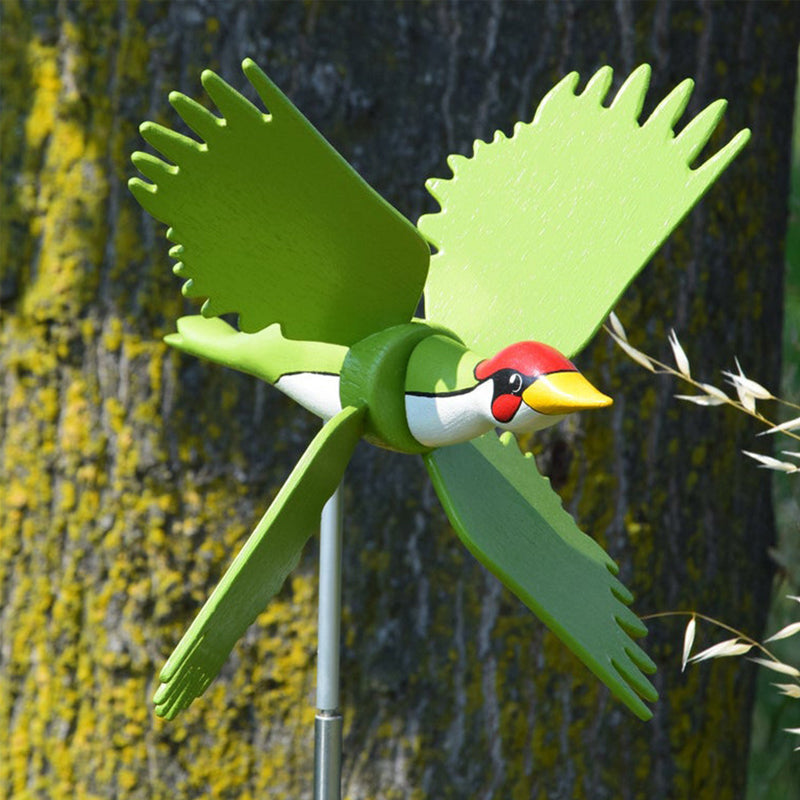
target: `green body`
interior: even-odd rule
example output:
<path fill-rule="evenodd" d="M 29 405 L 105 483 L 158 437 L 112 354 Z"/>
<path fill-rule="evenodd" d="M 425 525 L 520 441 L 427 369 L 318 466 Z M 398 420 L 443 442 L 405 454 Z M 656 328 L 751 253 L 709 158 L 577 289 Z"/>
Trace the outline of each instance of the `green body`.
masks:
<path fill-rule="evenodd" d="M 460 340 L 451 335 L 438 334 L 427 338 L 420 342 L 409 357 L 405 379 L 405 391 L 410 393 L 429 394 L 446 394 L 465 390 L 476 385 L 475 368 L 479 362 L 489 354 L 479 355 L 471 350 Z"/>

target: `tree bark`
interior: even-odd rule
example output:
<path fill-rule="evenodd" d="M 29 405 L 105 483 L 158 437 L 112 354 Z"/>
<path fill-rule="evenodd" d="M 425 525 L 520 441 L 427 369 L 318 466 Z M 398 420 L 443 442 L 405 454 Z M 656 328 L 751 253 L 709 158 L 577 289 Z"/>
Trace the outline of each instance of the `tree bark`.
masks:
<path fill-rule="evenodd" d="M 141 119 L 175 123 L 165 97 L 174 88 L 200 99 L 200 69 L 211 66 L 236 87 L 246 87 L 238 63 L 251 55 L 373 186 L 412 220 L 436 206 L 422 188 L 427 176 L 446 174 L 445 156 L 531 115 L 541 96 L 568 70 L 587 77 L 607 61 L 617 68 L 615 86 L 642 60 L 653 64 L 653 80 L 645 113 L 686 75 L 698 82 L 687 115 L 722 95 L 731 103 L 717 143 L 749 124 L 754 140 L 629 290 L 619 310 L 635 344 L 667 359 L 666 331 L 675 326 L 697 372 L 710 381 L 738 355 L 747 374 L 771 387 L 778 385 L 788 161 L 799 18 L 790 3 L 651 2 L 225 3 L 5 2 L 2 7 L 2 213 L 0 233 L 0 471 L 0 795 L 16 798 L 294 798 L 311 796 L 317 545 L 233 653 L 217 682 L 176 723 L 157 720 L 150 704 L 158 670 L 314 433 L 317 422 L 272 390 L 247 377 L 168 351 L 161 338 L 187 310 L 170 271 L 162 227 L 141 213 L 125 186 Z M 659 664 L 660 701 L 650 724 L 637 721 L 509 594 L 464 551 L 449 529 L 418 459 L 361 445 L 346 479 L 343 691 L 346 723 L 344 786 L 348 798 L 739 798 L 744 793 L 753 671 L 739 662 L 678 671 L 681 623 L 651 622 L 646 647 Z M 609 414 L 585 415 L 535 443 L 540 461 L 585 529 L 607 546 L 637 594 L 637 613 L 694 607 L 758 635 L 766 613 L 772 569 L 766 555 L 774 536 L 768 475 L 740 457 L 755 431 L 736 414 L 677 405 L 674 381 L 644 373 L 600 335 L 581 362 L 617 402 Z"/>

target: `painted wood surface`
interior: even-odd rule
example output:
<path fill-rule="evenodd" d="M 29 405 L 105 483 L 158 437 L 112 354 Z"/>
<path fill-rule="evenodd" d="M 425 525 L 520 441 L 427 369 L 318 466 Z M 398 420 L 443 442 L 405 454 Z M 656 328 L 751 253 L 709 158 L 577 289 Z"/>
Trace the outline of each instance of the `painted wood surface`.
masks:
<path fill-rule="evenodd" d="M 674 130 L 689 103 L 695 82 L 687 78 L 668 94 L 650 115 L 641 114 L 650 78 L 650 66 L 644 63 L 629 75 L 613 98 L 608 97 L 614 72 L 603 66 L 578 89 L 580 76 L 573 71 L 544 97 L 531 122 L 515 122 L 511 137 L 498 130 L 492 142 L 476 141 L 472 157 L 452 156 L 447 160 L 454 177 L 428 181 L 428 188 L 441 205 L 441 212 L 421 217 L 419 227 L 437 249 L 426 286 L 426 307 L 429 317 L 455 330 L 475 350 L 491 354 L 514 341 L 529 339 L 545 342 L 571 357 L 584 347 L 637 273 L 748 141 L 751 132 L 743 129 L 708 158 L 696 159 L 719 126 L 727 101 L 717 100 L 684 121 L 677 137 Z"/>
<path fill-rule="evenodd" d="M 520 435 L 550 427 L 571 412 L 608 406 L 612 400 L 594 388 L 569 360 L 550 345 L 528 341 L 509 345 L 476 366 L 473 376 L 492 392 L 469 391 L 474 408 L 449 392 L 422 406 L 407 397 L 406 385 L 424 372 L 432 384 L 447 382 L 463 362 L 463 355 L 429 347 L 414 360 L 415 351 L 427 338 L 441 338 L 444 330 L 416 320 L 374 331 L 351 345 L 340 369 L 321 388 L 339 388 L 341 404 L 321 402 L 317 385 L 299 364 L 291 368 L 292 341 L 271 335 L 267 340 L 290 371 L 272 384 L 297 396 L 303 406 L 326 417 L 343 406 L 362 413 L 364 438 L 380 446 L 409 454 L 458 445 L 497 426 Z M 449 467 L 447 478 L 433 481 L 443 505 L 469 549 L 549 627 L 642 720 L 652 716 L 640 698 L 654 700 L 658 694 L 641 670 L 655 668 L 629 637 L 645 635 L 645 627 L 624 622 L 634 616 L 619 604 L 618 596 L 630 602 L 633 596 L 619 587 L 614 614 L 601 600 L 609 600 L 606 569 L 580 570 L 581 555 L 574 547 L 544 548 L 540 571 L 512 569 L 515 564 L 532 563 L 530 550 L 536 540 L 563 542 L 564 518 L 560 503 L 541 491 L 516 492 L 514 485 L 540 486 L 533 459 L 506 459 L 499 470 L 488 451 L 480 447 L 466 451 L 478 459 L 440 457 Z M 277 121 L 258 113 L 243 96 L 213 73 L 203 72 L 204 85 L 228 118 L 225 127 L 244 134 L 237 147 L 223 157 L 211 131 L 205 147 L 160 126 L 142 125 L 142 134 L 165 157 L 178 163 L 172 167 L 138 151 L 131 159 L 153 186 L 134 178 L 128 184 L 143 207 L 169 224 L 168 238 L 187 241 L 180 220 L 195 225 L 195 243 L 202 254 L 202 220 L 225 220 L 231 200 L 214 192 L 250 172 L 250 163 L 268 151 L 273 161 L 323 139 L 249 58 L 241 66 L 264 100 L 274 99 Z M 286 559 L 278 552 L 264 591 L 254 593 L 251 580 L 269 564 L 269 546 L 292 521 L 291 512 L 266 516 L 252 538 L 262 545 L 243 548 L 162 672 L 163 684 L 154 697 L 157 713 L 171 719 L 206 690 L 230 651 L 232 631 L 241 637 L 258 612 L 241 597 L 271 599 L 284 579 Z M 509 192 L 544 155 L 523 144 L 519 150 L 494 152 L 494 159 L 476 162 L 474 181 L 495 188 L 476 199 L 462 197 L 446 211 L 451 230 L 474 230 L 476 220 L 505 204 L 500 215 L 515 224 L 499 239 L 515 238 L 529 252 L 541 239 Z M 360 292 L 360 276 L 348 266 L 347 239 L 340 240 L 340 223 L 323 205 L 343 200 L 319 184 L 318 176 L 343 169 L 341 158 L 323 146 L 316 158 L 285 159 L 296 184 L 310 188 L 314 201 L 301 210 L 287 204 L 331 246 L 342 267 L 338 280 L 352 279 Z M 550 311 L 556 316 L 588 320 L 598 326 L 642 264 L 621 257 L 574 271 L 574 281 L 582 290 Z M 250 374 L 281 372 L 270 364 L 271 354 L 242 322 L 243 333 L 185 318 L 177 336 L 166 339 L 232 366 L 239 360 Z M 231 252 L 230 260 L 206 267 L 205 280 L 221 287 L 240 285 L 240 320 L 257 308 L 260 285 L 287 278 L 275 264 L 239 258 L 252 246 L 234 226 L 215 230 L 215 247 Z M 347 340 L 353 308 L 331 305 L 325 284 L 316 279 L 320 273 L 289 246 L 296 295 L 286 300 L 281 329 L 295 325 L 290 316 L 299 308 L 301 319 L 322 301 L 328 328 L 308 328 L 324 341 L 305 344 L 311 353 Z M 507 341 L 518 332 L 511 322 L 525 294 L 508 292 L 485 263 L 463 253 L 457 275 L 488 288 L 484 302 L 496 315 L 477 319 L 491 325 L 496 339 Z M 568 172 L 567 186 L 587 199 L 587 221 L 597 226 L 603 198 L 597 166 L 549 147 L 548 162 L 552 173 Z M 552 124 L 561 140 L 585 142 L 606 134 L 606 127 L 571 111 L 569 103 L 554 110 Z M 650 225 L 661 232 L 686 211 L 686 198 L 665 192 L 662 205 L 654 204 Z M 585 594 L 594 597 L 594 615 L 579 618 L 569 585 L 541 577 L 580 573 Z M 641 104 L 650 68 L 638 69 L 619 94 L 619 107 Z M 170 99 L 198 133 L 215 123 L 195 101 Z M 265 204 L 262 226 L 266 240 L 284 241 L 286 226 Z M 651 158 L 638 163 L 631 179 L 643 185 L 663 172 L 663 163 Z M 328 450 L 311 448 L 292 473 L 292 479 L 302 487 L 302 470 L 312 470 Z M 606 89 L 612 73 L 607 68 L 594 75 L 582 100 Z M 557 220 L 563 213 L 562 187 L 540 199 Z M 382 213 L 386 204 L 364 188 L 350 212 L 354 215 L 374 202 Z M 386 280 L 406 278 L 406 265 L 389 258 L 381 269 Z M 371 296 L 373 311 L 385 304 L 387 318 L 398 312 L 397 299 Z M 537 264 L 515 263 L 515 275 L 537 282 Z M 307 481 L 307 507 L 320 509 L 324 501 Z M 640 234 L 629 215 L 619 220 L 623 236 Z M 206 301 L 205 316 L 235 308 Z M 569 92 L 570 84 L 563 81 L 542 103 Z M 688 95 L 677 91 L 664 104 L 682 106 Z M 510 512 L 494 521 L 484 513 L 488 507 Z M 475 322 L 473 304 L 464 296 L 464 314 Z M 461 302 L 460 284 L 454 282 L 451 306 Z M 718 112 L 699 134 L 701 141 L 718 121 Z M 277 179 L 272 190 L 289 192 L 288 181 Z M 601 117 L 607 128 L 616 131 L 617 118 Z M 440 254 L 449 250 L 446 236 L 436 241 Z M 485 496 L 462 487 L 486 484 Z M 705 186 L 731 161 L 731 154 L 707 180 Z M 283 116 L 295 122 L 286 131 L 279 125 Z M 413 414 L 429 411 L 421 428 Z M 210 351 L 205 354 L 201 335 L 207 331 Z M 528 514 L 518 513 L 524 503 L 532 504 Z M 183 288 L 194 294 L 193 277 Z M 352 259 L 358 264 L 359 248 L 354 245 Z M 627 142 L 616 147 L 625 156 Z M 502 548 L 495 540 L 504 532 Z"/>
<path fill-rule="evenodd" d="M 253 61 L 244 62 L 244 72 L 266 108 L 260 110 L 209 69 L 202 73 L 202 84 L 223 116 L 219 117 L 185 95 L 173 91 L 169 101 L 201 142 L 154 123 L 143 123 L 140 133 L 166 160 L 137 151 L 133 161 L 150 183 L 134 177 L 130 186 L 140 203 L 154 216 L 169 225 L 168 239 L 177 244 L 170 252 L 178 261 L 174 271 L 186 280 L 183 290 L 187 296 L 207 298 L 202 312 L 209 317 L 231 312 L 238 314 L 240 330 L 251 333 L 278 322 L 287 338 L 351 344 L 380 329 L 409 321 L 417 305 L 427 271 L 430 251 L 413 226 L 369 187 L 309 123 Z"/>
<path fill-rule="evenodd" d="M 297 567 L 304 545 L 318 527 L 323 506 L 339 484 L 355 447 L 363 432 L 364 409 L 347 407 L 327 423 L 312 441 L 279 493 L 172 654 L 159 675 L 160 685 L 154 696 L 157 714 L 171 720 L 206 689 L 217 674 L 234 645 L 282 587 L 290 572 Z"/>

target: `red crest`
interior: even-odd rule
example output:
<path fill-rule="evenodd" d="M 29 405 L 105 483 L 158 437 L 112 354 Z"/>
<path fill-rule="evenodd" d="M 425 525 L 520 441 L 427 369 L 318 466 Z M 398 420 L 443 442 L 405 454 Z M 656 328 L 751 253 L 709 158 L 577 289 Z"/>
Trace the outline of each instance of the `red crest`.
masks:
<path fill-rule="evenodd" d="M 510 369 L 529 377 L 533 377 L 554 372 L 577 371 L 575 365 L 553 347 L 542 343 L 530 341 L 524 341 L 509 346 L 500 351 L 494 356 L 479 363 L 475 369 L 475 377 L 479 380 L 484 380 L 503 369 Z"/>

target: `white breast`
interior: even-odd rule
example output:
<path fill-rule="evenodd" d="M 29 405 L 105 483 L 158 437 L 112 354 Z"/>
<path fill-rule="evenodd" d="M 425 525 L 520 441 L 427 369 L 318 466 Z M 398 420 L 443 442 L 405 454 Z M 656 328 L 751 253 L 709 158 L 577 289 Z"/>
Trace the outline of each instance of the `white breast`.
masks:
<path fill-rule="evenodd" d="M 470 391 L 455 394 L 434 396 L 413 394 L 405 394 L 405 404 L 407 421 L 413 437 L 422 444 L 431 447 L 445 446 L 470 440 L 485 433 L 493 427 L 492 421 L 487 418 L 486 411 L 491 405 L 493 388 L 490 381 L 480 384 Z"/>
<path fill-rule="evenodd" d="M 330 419 L 342 410 L 339 392 L 340 379 L 338 375 L 326 373 L 299 372 L 282 376 L 274 385 L 285 394 L 316 415 L 326 419 Z"/>

